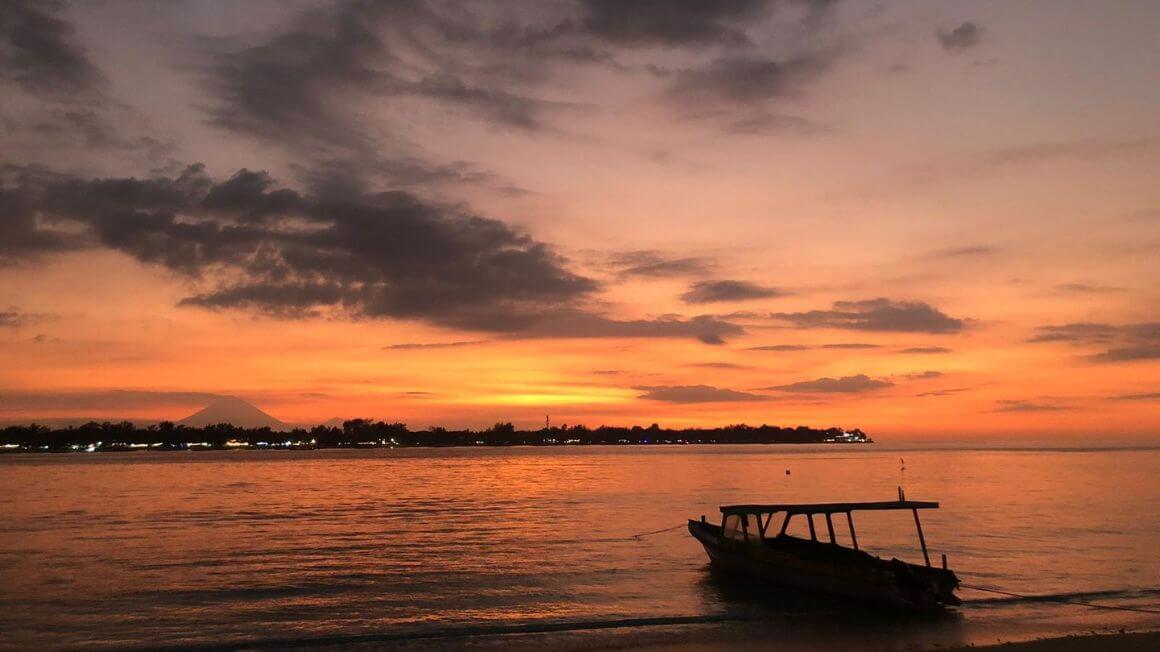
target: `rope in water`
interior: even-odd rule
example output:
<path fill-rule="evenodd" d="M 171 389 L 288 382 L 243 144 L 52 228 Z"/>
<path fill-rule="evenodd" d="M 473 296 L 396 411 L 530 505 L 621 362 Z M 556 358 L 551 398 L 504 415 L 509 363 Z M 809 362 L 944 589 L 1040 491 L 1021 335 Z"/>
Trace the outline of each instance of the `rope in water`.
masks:
<path fill-rule="evenodd" d="M 686 524 L 680 524 L 672 527 L 631 535 L 631 539 L 640 540 L 644 537 L 675 530 L 686 527 Z"/>
<path fill-rule="evenodd" d="M 1160 610 L 1134 607 L 1098 604 L 1090 602 L 1051 596 L 1018 594 L 989 587 L 960 583 L 961 587 L 978 591 L 987 592 L 1021 599 L 1045 601 L 1070 604 L 1105 610 L 1125 611 L 1149 614 L 1160 614 Z"/>

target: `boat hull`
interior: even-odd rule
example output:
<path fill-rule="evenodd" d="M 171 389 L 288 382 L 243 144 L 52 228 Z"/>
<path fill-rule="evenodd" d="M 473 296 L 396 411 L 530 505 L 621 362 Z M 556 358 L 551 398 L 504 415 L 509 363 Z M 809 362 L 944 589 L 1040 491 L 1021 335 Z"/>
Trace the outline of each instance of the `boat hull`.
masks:
<path fill-rule="evenodd" d="M 725 539 L 719 526 L 699 521 L 689 520 L 689 532 L 704 546 L 713 567 L 727 573 L 759 578 L 776 586 L 834 596 L 896 609 L 913 610 L 929 610 L 960 603 L 952 594 L 957 581 L 952 572 L 936 569 L 921 569 L 897 560 L 882 561 L 859 552 L 820 543 L 811 543 L 821 552 L 842 553 L 805 556 L 773 546 Z"/>

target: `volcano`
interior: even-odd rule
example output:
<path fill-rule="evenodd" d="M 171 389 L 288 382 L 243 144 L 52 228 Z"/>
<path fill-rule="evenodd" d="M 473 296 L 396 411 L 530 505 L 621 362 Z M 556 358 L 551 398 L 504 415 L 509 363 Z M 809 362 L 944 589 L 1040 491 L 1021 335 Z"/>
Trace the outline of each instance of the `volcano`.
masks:
<path fill-rule="evenodd" d="M 213 403 L 176 423 L 192 427 L 204 427 L 208 425 L 223 423 L 228 423 L 238 427 L 251 428 L 269 427 L 275 431 L 289 430 L 289 426 L 241 398 L 230 396 Z"/>

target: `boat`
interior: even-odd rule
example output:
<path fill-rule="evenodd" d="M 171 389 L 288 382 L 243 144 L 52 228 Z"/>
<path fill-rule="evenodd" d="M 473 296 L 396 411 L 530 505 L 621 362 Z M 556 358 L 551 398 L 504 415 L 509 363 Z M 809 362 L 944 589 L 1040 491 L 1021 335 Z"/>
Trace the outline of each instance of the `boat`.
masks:
<path fill-rule="evenodd" d="M 778 587 L 827 595 L 903 610 L 935 610 L 962 604 L 953 591 L 960 585 L 957 576 L 947 566 L 946 554 L 942 555 L 942 568 L 932 567 L 918 511 L 939 508 L 938 502 L 906 500 L 901 490 L 897 501 L 801 504 L 750 504 L 721 506 L 721 525 L 708 523 L 705 516 L 688 522 L 689 532 L 704 546 L 713 568 L 732 574 L 755 578 Z M 893 558 L 885 560 L 859 549 L 854 524 L 853 512 L 895 510 L 912 512 L 924 561 L 922 565 Z M 848 527 L 851 547 L 839 545 L 836 538 L 834 519 L 843 515 Z M 792 536 L 786 533 L 793 520 L 800 517 L 806 521 L 810 538 Z M 824 523 L 828 541 L 821 540 L 818 533 Z"/>

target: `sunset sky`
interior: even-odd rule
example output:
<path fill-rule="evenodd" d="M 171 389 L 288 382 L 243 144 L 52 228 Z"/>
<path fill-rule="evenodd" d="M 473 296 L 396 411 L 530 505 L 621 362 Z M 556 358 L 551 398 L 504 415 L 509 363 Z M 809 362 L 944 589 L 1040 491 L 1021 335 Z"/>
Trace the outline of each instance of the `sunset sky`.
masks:
<path fill-rule="evenodd" d="M 861 427 L 874 436 L 983 434 L 1160 435 L 1160 2 L 1124 2 L 583 1 L 574 2 L 8 2 L 0 12 L 0 423 L 50 418 L 178 419 L 224 395 L 240 396 L 290 424 L 360 416 L 407 422 L 411 427 L 560 423 L 685 426 L 735 423 Z"/>

